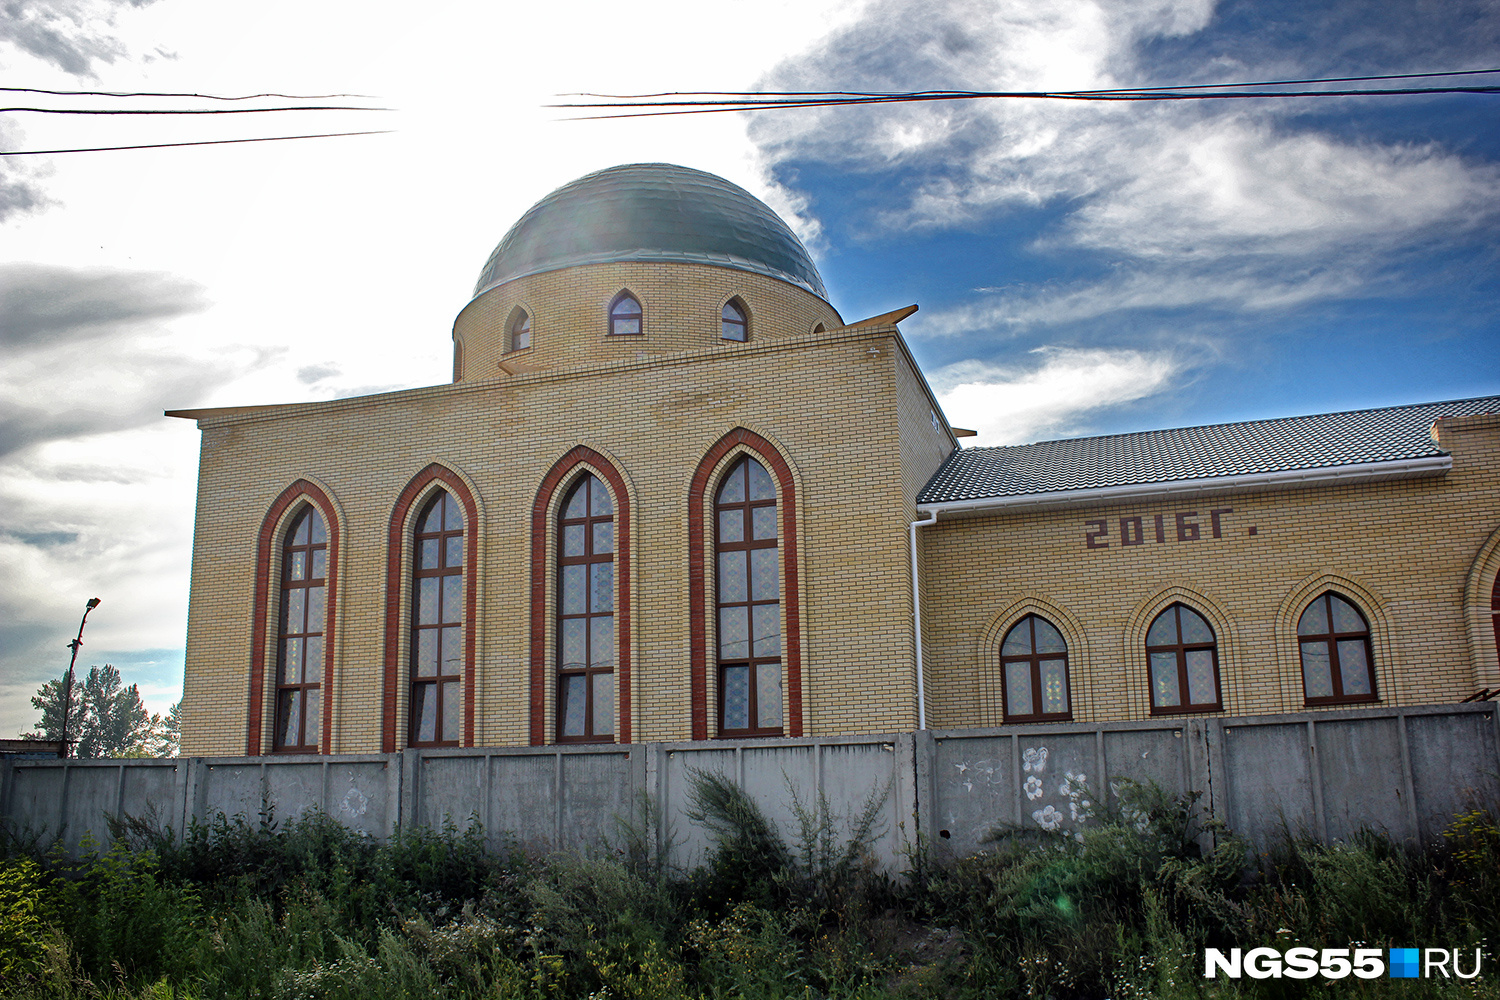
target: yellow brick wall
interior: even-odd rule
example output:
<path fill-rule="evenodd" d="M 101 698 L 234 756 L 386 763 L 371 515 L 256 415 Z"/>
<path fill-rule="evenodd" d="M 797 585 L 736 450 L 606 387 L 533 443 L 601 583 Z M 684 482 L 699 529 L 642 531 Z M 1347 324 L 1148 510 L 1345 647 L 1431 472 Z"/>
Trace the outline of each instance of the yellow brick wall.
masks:
<path fill-rule="evenodd" d="M 615 459 L 630 485 L 632 513 L 634 739 L 680 739 L 689 736 L 687 558 L 688 482 L 706 450 L 734 427 L 744 426 L 780 445 L 798 480 L 807 732 L 816 735 L 910 727 L 910 611 L 901 598 L 908 575 L 892 328 L 754 337 L 751 342 L 555 373 L 537 373 L 366 397 L 201 417 L 203 437 L 183 711 L 184 754 L 244 753 L 256 535 L 278 493 L 302 476 L 317 481 L 341 508 L 341 540 L 332 740 L 334 752 L 366 752 L 380 749 L 387 529 L 396 498 L 416 472 L 441 461 L 467 477 L 483 510 L 478 601 L 476 744 L 513 745 L 528 742 L 530 513 L 541 479 L 558 459 L 580 443 Z M 267 688 L 274 687 L 274 643 L 268 643 Z"/>
<path fill-rule="evenodd" d="M 997 649 L 1005 631 L 1029 611 L 1044 615 L 1061 629 L 1068 643 L 1074 718 L 1081 721 L 1144 720 L 1151 712 L 1144 651 L 1144 632 L 1155 614 L 1179 599 L 1203 613 L 1217 632 L 1224 715 L 1305 711 L 1295 627 L 1302 609 L 1329 588 L 1352 598 L 1370 621 L 1377 689 L 1381 703 L 1401 705 L 1453 702 L 1495 681 L 1494 631 L 1484 632 L 1500 550 L 1500 417 L 1445 419 L 1442 445 L 1452 450 L 1453 468 L 1439 477 L 1216 495 L 944 520 L 921 534 L 930 723 L 941 728 L 999 724 L 1002 718 Z M 1120 520 L 1141 517 L 1145 543 L 1122 546 Z M 1177 541 L 1176 516 L 1187 511 L 1201 527 L 1198 541 Z M 1109 548 L 1087 548 L 1091 520 L 1107 525 Z M 1233 508 L 1220 516 L 1222 538 L 1212 538 L 1210 510 Z M 1162 516 L 1165 542 L 1156 542 L 1155 517 Z"/>

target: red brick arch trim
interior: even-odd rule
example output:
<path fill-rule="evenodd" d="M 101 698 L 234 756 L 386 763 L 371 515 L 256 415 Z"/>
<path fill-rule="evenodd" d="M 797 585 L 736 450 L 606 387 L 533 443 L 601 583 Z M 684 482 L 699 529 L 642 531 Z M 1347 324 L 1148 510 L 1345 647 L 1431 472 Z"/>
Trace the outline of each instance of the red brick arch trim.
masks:
<path fill-rule="evenodd" d="M 316 506 L 323 517 L 329 534 L 323 678 L 320 690 L 323 702 L 321 753 L 331 753 L 333 676 L 336 644 L 335 628 L 337 602 L 341 528 L 334 505 L 323 489 L 306 479 L 298 479 L 279 495 L 266 514 L 258 535 L 251 645 L 248 724 L 246 755 L 260 755 L 263 751 L 263 720 L 267 647 L 266 637 L 274 587 L 271 578 L 274 547 L 288 511 L 301 501 Z"/>
<path fill-rule="evenodd" d="M 803 736 L 803 707 L 799 572 L 796 521 L 796 485 L 790 468 L 775 446 L 750 430 L 738 427 L 721 438 L 703 457 L 691 481 L 688 497 L 689 538 L 690 690 L 691 733 L 694 740 L 708 739 L 706 591 L 704 503 L 716 468 L 730 452 L 743 447 L 771 469 L 777 480 L 783 528 L 783 568 L 786 593 L 785 620 L 788 736 Z"/>
<path fill-rule="evenodd" d="M 463 675 L 464 712 L 461 745 L 474 746 L 476 631 L 478 540 L 478 508 L 469 486 L 456 472 L 434 462 L 415 475 L 400 494 L 393 510 L 388 531 L 385 607 L 384 666 L 382 709 L 382 752 L 395 753 L 402 653 L 405 646 L 401 625 L 401 611 L 411 591 L 410 582 L 403 573 L 412 507 L 429 493 L 429 487 L 437 482 L 462 505 L 465 518 L 464 602 L 465 608 L 465 661 Z"/>
<path fill-rule="evenodd" d="M 617 568 L 618 742 L 630 743 L 632 739 L 631 635 L 630 508 L 625 478 L 609 458 L 581 444 L 568 452 L 545 474 L 534 501 L 531 524 L 529 719 L 531 745 L 540 746 L 547 742 L 546 700 L 548 676 L 546 654 L 549 629 L 547 571 L 554 547 L 548 544 L 553 535 L 549 519 L 553 498 L 579 466 L 586 465 L 607 482 L 615 499 L 616 550 Z"/>

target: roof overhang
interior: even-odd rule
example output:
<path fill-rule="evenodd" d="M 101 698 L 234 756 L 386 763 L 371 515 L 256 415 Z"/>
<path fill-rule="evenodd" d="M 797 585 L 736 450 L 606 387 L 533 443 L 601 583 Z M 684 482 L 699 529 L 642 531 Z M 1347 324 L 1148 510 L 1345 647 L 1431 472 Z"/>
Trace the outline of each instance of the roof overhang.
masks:
<path fill-rule="evenodd" d="M 1443 475 L 1452 467 L 1452 456 L 1441 455 L 1413 459 L 1207 478 L 982 498 L 934 503 L 918 503 L 917 510 L 926 515 L 957 517 L 996 513 L 1054 509 L 1238 492 L 1363 483 Z"/>

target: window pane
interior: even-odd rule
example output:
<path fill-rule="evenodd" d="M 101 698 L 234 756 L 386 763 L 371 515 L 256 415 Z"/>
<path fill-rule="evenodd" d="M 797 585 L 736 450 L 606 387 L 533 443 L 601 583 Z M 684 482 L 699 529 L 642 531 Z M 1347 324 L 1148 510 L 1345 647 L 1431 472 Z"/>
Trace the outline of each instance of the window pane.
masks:
<path fill-rule="evenodd" d="M 1066 666 L 1066 661 L 1061 659 L 1042 660 L 1040 666 L 1042 689 L 1042 712 L 1049 714 L 1061 714 L 1068 712 L 1068 700 Z"/>
<path fill-rule="evenodd" d="M 420 569 L 430 569 L 439 567 L 439 541 L 435 539 L 425 539 L 419 542 L 417 566 Z"/>
<path fill-rule="evenodd" d="M 612 322 L 612 335 L 632 335 L 640 333 L 640 322 L 639 318 L 615 318 Z"/>
<path fill-rule="evenodd" d="M 301 546 L 308 545 L 310 540 L 310 530 L 312 511 L 310 510 L 298 518 L 291 533 L 291 544 Z"/>
<path fill-rule="evenodd" d="M 636 314 L 641 311 L 638 303 L 632 296 L 622 296 L 613 306 L 611 311 L 612 315 L 621 316 Z"/>
<path fill-rule="evenodd" d="M 774 506 L 752 508 L 752 537 L 757 540 L 772 539 L 777 538 L 777 512 Z"/>
<path fill-rule="evenodd" d="M 1066 644 L 1057 629 L 1048 622 L 1038 617 L 1033 619 L 1035 628 L 1036 653 L 1063 653 L 1067 651 Z"/>
<path fill-rule="evenodd" d="M 718 515 L 719 531 L 719 542 L 724 543 L 740 542 L 744 540 L 744 515 L 741 509 L 721 510 Z"/>
<path fill-rule="evenodd" d="M 1031 680 L 1031 669 L 1029 661 L 1005 664 L 1005 680 L 1006 714 L 1010 716 L 1027 716 L 1035 714 Z"/>
<path fill-rule="evenodd" d="M 595 477 L 590 476 L 590 516 L 611 516 L 614 511 L 609 492 L 602 482 Z"/>
<path fill-rule="evenodd" d="M 306 564 L 307 554 L 303 552 L 293 552 L 290 557 L 288 569 L 288 580 L 299 581 L 306 578 Z"/>
<path fill-rule="evenodd" d="M 573 557 L 585 555 L 585 524 L 564 525 L 562 529 L 563 539 L 563 557 Z"/>
<path fill-rule="evenodd" d="M 287 684 L 297 684 L 302 682 L 301 674 L 303 651 L 303 640 L 295 638 L 282 640 L 281 655 L 282 666 L 280 683 Z"/>
<path fill-rule="evenodd" d="M 1186 652 L 1186 661 L 1190 704 L 1199 705 L 1209 705 L 1217 702 L 1216 686 L 1214 676 L 1213 654 L 1212 650 L 1195 650 Z"/>
<path fill-rule="evenodd" d="M 608 554 L 614 552 L 614 526 L 612 522 L 593 524 L 593 554 Z"/>
<path fill-rule="evenodd" d="M 718 581 L 719 603 L 737 602 L 746 600 L 746 553 L 742 551 L 719 552 L 718 559 Z"/>
<path fill-rule="evenodd" d="M 459 682 L 453 681 L 442 684 L 442 732 L 441 739 L 445 741 L 457 741 L 459 737 L 459 726 L 461 718 L 460 693 L 461 688 Z"/>
<path fill-rule="evenodd" d="M 757 701 L 758 718 L 756 724 L 757 728 L 774 728 L 782 725 L 781 703 L 782 697 L 780 665 L 768 665 L 756 667 Z"/>
<path fill-rule="evenodd" d="M 779 604 L 755 606 L 753 610 L 753 656 L 757 658 L 779 656 L 781 652 L 780 611 Z"/>
<path fill-rule="evenodd" d="M 560 667 L 566 670 L 583 669 L 587 664 L 586 636 L 588 619 L 582 618 L 567 618 L 562 621 L 561 636 Z"/>
<path fill-rule="evenodd" d="M 719 638 L 721 659 L 741 659 L 749 657 L 748 628 L 748 608 L 742 606 L 719 609 Z"/>
<path fill-rule="evenodd" d="M 317 637 L 304 640 L 303 661 L 303 671 L 304 681 L 308 683 L 316 683 L 322 680 L 323 655 L 323 640 Z"/>
<path fill-rule="evenodd" d="M 454 536 L 446 539 L 445 565 L 449 567 L 461 567 L 463 563 L 463 536 Z"/>
<path fill-rule="evenodd" d="M 563 517 L 568 519 L 582 518 L 587 516 L 587 480 L 594 478 L 590 475 L 586 475 L 569 496 L 565 505 Z"/>
<path fill-rule="evenodd" d="M 304 744 L 316 746 L 319 742 L 321 730 L 321 699 L 319 687 L 313 687 L 306 690 L 304 700 L 304 733 L 303 740 Z"/>
<path fill-rule="evenodd" d="M 1002 655 L 1029 655 L 1032 651 L 1031 624 L 1029 615 L 1012 628 L 1006 635 L 1002 645 Z"/>
<path fill-rule="evenodd" d="M 418 534 L 434 533 L 441 530 L 442 517 L 440 507 L 440 497 L 429 503 L 424 510 L 418 526 Z"/>
<path fill-rule="evenodd" d="M 751 599 L 757 601 L 779 600 L 778 550 L 773 548 L 751 550 Z"/>
<path fill-rule="evenodd" d="M 1301 656 L 1305 695 L 1309 699 L 1333 697 L 1334 693 L 1331 675 L 1328 645 L 1326 642 L 1302 642 L 1301 647 Z"/>
<path fill-rule="evenodd" d="M 416 620 L 418 624 L 436 624 L 440 622 L 439 614 L 440 610 L 439 598 L 440 592 L 440 578 L 422 578 L 417 581 L 418 593 L 418 602 Z"/>
<path fill-rule="evenodd" d="M 301 742 L 300 716 L 301 712 L 301 690 L 281 691 L 278 700 L 277 731 L 277 742 L 279 746 L 287 747 L 298 746 Z"/>
<path fill-rule="evenodd" d="M 750 669 L 746 666 L 730 666 L 722 669 L 721 674 L 723 686 L 723 729 L 749 729 L 749 691 L 748 682 Z"/>
<path fill-rule="evenodd" d="M 413 673 L 418 676 L 435 676 L 438 672 L 440 629 L 421 629 L 416 634 L 416 648 L 414 654 Z"/>
<path fill-rule="evenodd" d="M 614 620 L 612 616 L 600 616 L 589 619 L 590 631 L 590 666 L 607 668 L 611 666 L 615 652 L 614 631 Z"/>
<path fill-rule="evenodd" d="M 745 486 L 744 475 L 745 463 L 741 462 L 731 472 L 723 484 L 717 499 L 718 504 L 742 503 L 745 498 L 744 492 Z"/>
<path fill-rule="evenodd" d="M 463 578 L 461 574 L 454 574 L 442 577 L 443 589 L 443 595 L 442 622 L 447 623 L 454 623 L 462 621 L 464 608 L 463 593 Z"/>
<path fill-rule="evenodd" d="M 771 500 L 776 498 L 775 489 L 770 476 L 766 469 L 758 462 L 753 459 L 747 459 L 747 464 L 749 499 L 753 501 L 760 500 Z"/>
<path fill-rule="evenodd" d="M 1150 667 L 1153 697 L 1153 704 L 1157 707 L 1172 707 L 1180 705 L 1180 697 L 1178 689 L 1177 658 L 1176 653 L 1153 653 L 1150 657 L 1151 662 Z"/>
<path fill-rule="evenodd" d="M 590 611 L 595 613 L 613 611 L 613 603 L 614 567 L 612 563 L 594 563 L 589 566 L 591 582 Z"/>
<path fill-rule="evenodd" d="M 439 673 L 452 676 L 461 674 L 463 666 L 462 627 L 448 627 L 437 631 L 441 631 L 441 656 Z"/>
<path fill-rule="evenodd" d="M 721 313 L 722 320 L 732 322 L 743 323 L 745 318 L 742 312 L 732 300 L 723 306 Z"/>
<path fill-rule="evenodd" d="M 744 324 L 734 323 L 727 321 L 721 323 L 721 335 L 722 339 L 743 342 L 746 338 L 746 328 Z"/>
<path fill-rule="evenodd" d="M 612 735 L 614 731 L 613 721 L 614 713 L 614 678 L 612 673 L 593 674 L 591 678 L 593 689 L 593 735 L 599 736 Z"/>
<path fill-rule="evenodd" d="M 283 634 L 298 634 L 306 632 L 305 623 L 306 590 L 302 588 L 298 588 L 285 591 L 284 609 L 285 613 L 283 630 Z"/>
<path fill-rule="evenodd" d="M 444 520 L 443 527 L 445 531 L 462 531 L 465 525 L 461 506 L 452 496 L 445 496 L 442 506 L 444 511 Z"/>
<path fill-rule="evenodd" d="M 1366 641 L 1362 639 L 1342 640 L 1337 643 L 1340 674 L 1344 695 L 1349 696 L 1365 696 L 1372 693 Z"/>
<path fill-rule="evenodd" d="M 310 579 L 322 579 L 326 578 L 327 553 L 325 549 L 315 549 L 311 554 L 312 561 L 310 575 Z"/>
<path fill-rule="evenodd" d="M 307 537 L 310 544 L 326 544 L 328 540 L 324 521 L 321 515 L 316 509 L 311 509 L 308 520 L 309 530 Z"/>
<path fill-rule="evenodd" d="M 1356 609 L 1348 602 L 1335 595 L 1329 595 L 1332 608 L 1332 615 L 1335 632 L 1366 632 L 1366 625 Z"/>
<path fill-rule="evenodd" d="M 561 567 L 562 585 L 562 613 L 567 614 L 581 614 L 587 612 L 587 565 L 567 565 Z"/>
<path fill-rule="evenodd" d="M 587 689 L 585 675 L 570 675 L 562 678 L 560 695 L 562 702 L 561 718 L 562 722 L 562 736 L 585 736 L 586 702 Z"/>
<path fill-rule="evenodd" d="M 422 683 L 413 686 L 412 719 L 412 728 L 415 740 L 421 742 L 434 742 L 437 737 L 437 696 L 436 685 L 431 683 Z"/>
<path fill-rule="evenodd" d="M 531 333 L 529 327 L 517 332 L 514 337 L 513 342 L 512 349 L 517 350 L 528 348 L 531 342 Z"/>
<path fill-rule="evenodd" d="M 1187 607 L 1179 607 L 1181 617 L 1182 639 L 1183 644 L 1209 643 L 1215 641 L 1213 632 L 1206 621 L 1199 615 Z"/>
<path fill-rule="evenodd" d="M 1154 620 L 1148 632 L 1146 642 L 1148 646 L 1175 645 L 1178 641 L 1178 633 L 1174 608 L 1168 608 Z"/>
<path fill-rule="evenodd" d="M 323 586 L 307 588 L 307 612 L 306 631 L 312 633 L 323 632 L 326 626 L 326 591 Z"/>
<path fill-rule="evenodd" d="M 1299 620 L 1297 629 L 1298 635 L 1314 635 L 1327 634 L 1329 630 L 1324 598 L 1320 596 L 1310 605 L 1306 608 Z"/>

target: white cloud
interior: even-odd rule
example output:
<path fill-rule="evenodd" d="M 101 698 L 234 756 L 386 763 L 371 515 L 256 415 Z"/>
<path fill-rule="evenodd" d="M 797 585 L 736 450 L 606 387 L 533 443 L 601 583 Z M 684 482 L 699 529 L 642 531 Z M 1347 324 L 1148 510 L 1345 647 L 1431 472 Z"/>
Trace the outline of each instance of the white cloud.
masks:
<path fill-rule="evenodd" d="M 959 362 L 938 370 L 930 377 L 945 413 L 953 424 L 977 430 L 976 445 L 1006 445 L 1076 434 L 1085 416 L 1097 410 L 1141 399 L 1166 390 L 1183 367 L 1169 354 L 1126 350 L 1046 348 L 1031 351 L 1042 363 L 1030 368 L 1003 366 L 975 360 Z"/>

